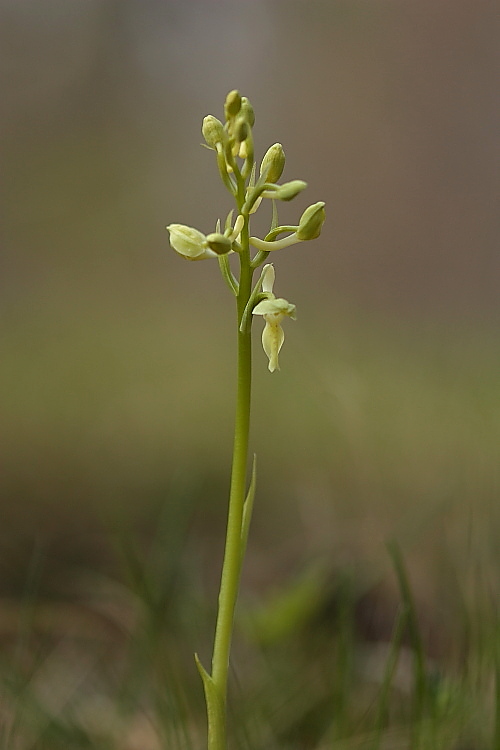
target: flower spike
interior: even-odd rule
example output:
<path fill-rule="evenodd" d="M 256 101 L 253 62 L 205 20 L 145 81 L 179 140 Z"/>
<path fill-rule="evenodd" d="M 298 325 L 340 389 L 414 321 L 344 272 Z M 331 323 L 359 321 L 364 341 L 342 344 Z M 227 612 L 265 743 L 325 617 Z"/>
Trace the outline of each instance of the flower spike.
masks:
<path fill-rule="evenodd" d="M 234 201 L 225 221 L 217 220 L 214 231 L 206 235 L 195 228 L 180 224 L 169 224 L 170 243 L 175 252 L 189 261 L 216 258 L 222 277 L 235 299 L 238 337 L 236 416 L 225 550 L 222 568 L 214 642 L 210 674 L 195 657 L 203 683 L 207 709 L 209 750 L 227 750 L 227 699 L 231 641 L 234 628 L 234 616 L 256 485 L 255 457 L 249 485 L 247 475 L 252 375 L 252 323 L 257 315 L 263 318 L 262 342 L 270 373 L 279 370 L 279 355 L 284 342 L 283 319 L 296 317 L 295 305 L 273 294 L 275 279 L 274 266 L 266 262 L 270 252 L 319 237 L 325 217 L 324 203 L 319 202 L 307 207 L 297 224 L 281 224 L 278 219 L 278 202 L 291 201 L 308 186 L 303 180 L 293 180 L 279 184 L 285 165 L 285 154 L 280 142 L 271 145 L 258 165 L 255 159 L 253 131 L 255 116 L 251 102 L 234 89 L 226 96 L 223 121 L 210 114 L 203 119 L 202 132 L 205 147 L 212 151 L 221 180 Z M 251 236 L 251 220 L 265 198 L 271 201 L 272 212 L 269 229 L 262 239 Z"/>

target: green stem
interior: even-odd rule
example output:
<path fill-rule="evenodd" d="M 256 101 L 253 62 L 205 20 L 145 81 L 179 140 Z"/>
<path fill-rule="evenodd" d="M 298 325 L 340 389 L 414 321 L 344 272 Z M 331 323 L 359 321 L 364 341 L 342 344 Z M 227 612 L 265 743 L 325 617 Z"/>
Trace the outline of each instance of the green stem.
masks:
<path fill-rule="evenodd" d="M 243 332 L 239 330 L 242 317 L 251 293 L 253 270 L 250 265 L 248 219 L 247 217 L 241 235 L 242 252 L 240 253 L 241 271 L 237 300 L 238 326 L 237 342 L 238 348 L 237 396 L 232 468 L 225 550 L 219 596 L 219 602 L 212 661 L 212 680 L 218 698 L 220 709 L 209 718 L 209 750 L 225 750 L 227 746 L 226 736 L 227 688 L 230 652 L 236 603 L 238 594 L 242 562 L 242 534 L 243 514 L 246 490 L 251 396 L 251 329 L 248 325 Z"/>

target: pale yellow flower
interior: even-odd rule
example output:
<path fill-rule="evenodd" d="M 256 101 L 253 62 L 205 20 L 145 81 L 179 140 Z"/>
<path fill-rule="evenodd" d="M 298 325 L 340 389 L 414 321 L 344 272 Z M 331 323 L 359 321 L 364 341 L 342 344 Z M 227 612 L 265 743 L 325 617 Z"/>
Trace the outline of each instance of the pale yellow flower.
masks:
<path fill-rule="evenodd" d="M 275 276 L 273 265 L 269 263 L 264 269 L 262 284 L 263 292 L 268 293 L 268 298 L 263 300 L 256 305 L 252 312 L 255 315 L 263 315 L 265 322 L 265 326 L 262 335 L 262 344 L 269 361 L 268 369 L 272 372 L 280 369 L 278 356 L 284 341 L 284 332 L 281 326 L 281 321 L 286 317 L 296 318 L 295 311 L 295 306 L 282 298 L 276 298 L 272 292 Z"/>

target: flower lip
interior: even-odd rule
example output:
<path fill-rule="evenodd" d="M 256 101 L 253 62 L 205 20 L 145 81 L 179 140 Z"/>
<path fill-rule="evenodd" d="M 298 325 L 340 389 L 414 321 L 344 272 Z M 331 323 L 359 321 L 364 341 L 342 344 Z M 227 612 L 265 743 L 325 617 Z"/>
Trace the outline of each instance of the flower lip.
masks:
<path fill-rule="evenodd" d="M 266 322 L 262 335 L 262 343 L 264 351 L 267 356 L 269 361 L 268 368 L 270 372 L 280 370 L 279 361 L 279 353 L 284 342 L 284 333 L 277 319 L 274 319 L 274 316 L 268 316 L 265 318 Z"/>

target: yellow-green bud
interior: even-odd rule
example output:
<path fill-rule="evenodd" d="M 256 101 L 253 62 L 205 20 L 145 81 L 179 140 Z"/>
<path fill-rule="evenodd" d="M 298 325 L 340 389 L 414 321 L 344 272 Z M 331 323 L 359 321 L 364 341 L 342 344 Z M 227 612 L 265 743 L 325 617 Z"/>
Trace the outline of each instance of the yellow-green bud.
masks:
<path fill-rule="evenodd" d="M 185 225 L 177 224 L 170 224 L 167 228 L 170 234 L 170 243 L 173 249 L 180 255 L 189 260 L 199 260 L 212 257 L 216 257 L 216 255 L 208 246 L 207 240 L 206 236 L 196 229 Z"/>
<path fill-rule="evenodd" d="M 233 132 L 235 140 L 239 143 L 245 141 L 248 136 L 248 125 L 246 120 L 241 117 L 238 117 L 235 122 L 234 128 Z"/>
<path fill-rule="evenodd" d="M 218 255 L 224 255 L 230 252 L 232 248 L 232 241 L 227 237 L 222 234 L 218 233 L 212 233 L 206 236 L 206 240 L 209 248 Z"/>
<path fill-rule="evenodd" d="M 255 116 L 253 108 L 247 97 L 241 97 L 241 103 L 240 116 L 246 120 L 251 127 L 253 127 L 255 120 Z"/>
<path fill-rule="evenodd" d="M 202 126 L 202 134 L 208 146 L 212 148 L 216 148 L 217 144 L 223 142 L 225 134 L 223 125 L 216 117 L 209 115 L 204 118 Z"/>
<path fill-rule="evenodd" d="M 324 208 L 325 203 L 320 201 L 308 207 L 301 216 L 297 233 L 296 233 L 299 240 L 311 240 L 319 237 L 324 222 L 326 217 Z"/>
<path fill-rule="evenodd" d="M 275 190 L 267 190 L 263 193 L 263 197 L 276 199 L 284 201 L 289 201 L 296 197 L 299 193 L 307 187 L 307 183 L 300 180 L 293 180 L 280 186 Z"/>
<path fill-rule="evenodd" d="M 240 110 L 242 102 L 242 98 L 237 90 L 233 90 L 229 92 L 226 98 L 224 108 L 225 116 L 228 121 L 231 118 L 236 116 Z"/>
<path fill-rule="evenodd" d="M 267 182 L 276 183 L 281 176 L 285 165 L 285 156 L 283 148 L 280 143 L 276 143 L 269 148 L 262 160 L 260 168 L 260 175 L 266 172 L 265 178 Z"/>

